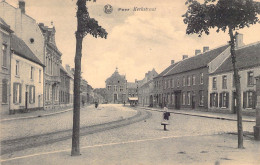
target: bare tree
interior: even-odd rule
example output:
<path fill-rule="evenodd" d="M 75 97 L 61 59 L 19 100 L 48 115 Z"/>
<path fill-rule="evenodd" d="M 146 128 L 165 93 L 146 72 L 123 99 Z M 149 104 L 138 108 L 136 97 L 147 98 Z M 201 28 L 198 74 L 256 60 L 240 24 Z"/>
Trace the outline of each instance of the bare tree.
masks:
<path fill-rule="evenodd" d="M 75 64 L 74 85 L 74 89 L 73 120 L 73 129 L 72 142 L 72 146 L 71 155 L 74 156 L 80 155 L 80 145 L 79 147 L 80 139 L 80 93 L 81 73 L 81 67 L 82 49 L 82 45 L 83 39 L 88 33 L 96 38 L 98 37 L 105 38 L 106 38 L 108 33 L 107 33 L 105 29 L 98 25 L 98 23 L 95 19 L 91 18 L 90 18 L 88 10 L 86 6 L 86 2 L 92 0 L 77 0 L 77 14 L 76 12 L 77 20 L 77 30 L 75 34 L 76 36 L 76 45 Z"/>
<path fill-rule="evenodd" d="M 243 132 L 242 121 L 241 98 L 241 92 L 240 79 L 236 65 L 235 39 L 236 31 L 243 28 L 254 24 L 259 23 L 258 14 L 260 14 L 260 10 L 259 3 L 252 0 L 205 0 L 203 4 L 202 4 L 195 0 L 187 0 L 185 5 L 188 5 L 188 9 L 184 15 L 184 22 L 187 26 L 186 33 L 188 34 L 192 34 L 194 33 L 199 34 L 199 37 L 204 33 L 208 35 L 211 28 L 217 28 L 217 32 L 221 31 L 225 32 L 227 29 L 230 39 L 229 43 L 231 48 L 230 50 L 231 54 L 233 68 L 236 92 L 235 96 L 237 101 L 237 118 L 238 140 L 238 148 L 243 148 Z"/>

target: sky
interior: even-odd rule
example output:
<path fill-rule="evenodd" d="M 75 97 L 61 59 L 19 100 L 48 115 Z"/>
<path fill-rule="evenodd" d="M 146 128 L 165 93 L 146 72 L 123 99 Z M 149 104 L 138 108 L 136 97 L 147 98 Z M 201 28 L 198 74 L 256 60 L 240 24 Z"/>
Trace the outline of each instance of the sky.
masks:
<path fill-rule="evenodd" d="M 178 61 L 182 60 L 182 55 L 194 56 L 195 49 L 202 49 L 205 45 L 212 49 L 227 44 L 229 37 L 227 33 L 216 33 L 216 29 L 211 30 L 209 35 L 203 35 L 199 38 L 197 34 L 189 35 L 185 34 L 186 26 L 183 22 L 183 15 L 187 9 L 185 5 L 185 0 L 166 0 L 162 1 L 158 0 L 97 0 L 97 2 L 86 2 L 89 10 L 90 17 L 95 18 L 98 22 L 108 33 L 107 39 L 97 38 L 88 35 L 84 38 L 82 54 L 82 66 L 83 78 L 87 80 L 90 85 L 95 88 L 104 88 L 106 79 L 112 75 L 117 67 L 120 74 L 125 75 L 128 82 L 134 82 L 135 79 L 140 80 L 144 78 L 146 72 L 154 68 L 159 73 L 169 66 L 172 60 Z M 69 64 L 72 68 L 75 66 L 74 62 L 76 42 L 75 38 L 76 24 L 76 0 L 46 0 L 42 1 L 36 0 L 25 0 L 26 4 L 26 14 L 35 19 L 38 23 L 42 22 L 46 25 L 51 25 L 52 20 L 56 30 L 56 43 L 58 48 L 62 53 L 62 66 Z M 244 34 L 244 43 L 249 44 L 255 42 L 260 41 L 260 23 L 237 32 Z M 108 4 L 113 7 L 112 13 L 108 14 L 104 12 L 104 6 Z M 134 7 L 141 8 L 150 8 L 155 9 L 152 11 L 133 11 Z M 5 0 L 12 5 L 18 8 L 18 0 Z M 122 11 L 122 9 L 130 9 L 127 11 Z"/>

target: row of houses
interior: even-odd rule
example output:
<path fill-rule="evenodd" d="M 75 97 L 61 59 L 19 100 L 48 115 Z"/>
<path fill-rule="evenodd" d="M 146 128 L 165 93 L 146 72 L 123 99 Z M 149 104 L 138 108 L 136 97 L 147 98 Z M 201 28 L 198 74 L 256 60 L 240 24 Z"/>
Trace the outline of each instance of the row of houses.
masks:
<path fill-rule="evenodd" d="M 0 56 L 1 60 L 0 75 L 0 87 L 1 113 L 13 113 L 23 111 L 43 109 L 48 110 L 72 106 L 73 100 L 74 69 L 68 65 L 64 68 L 61 61 L 62 54 L 57 47 L 55 40 L 55 27 L 52 22 L 50 27 L 46 26 L 42 23 L 38 23 L 32 18 L 25 13 L 25 3 L 23 0 L 19 0 L 19 7 L 16 8 L 4 1 L 0 2 L 0 32 L 1 38 L 0 42 L 1 46 Z M 94 95 L 92 87 L 88 84 L 86 80 L 82 79 L 81 84 L 81 100 L 82 104 L 93 102 Z"/>
<path fill-rule="evenodd" d="M 207 111 L 213 111 L 227 113 L 236 113 L 235 87 L 234 86 L 233 69 L 230 52 L 230 46 L 227 44 L 211 50 L 207 47 L 203 47 L 203 53 L 199 50 L 195 50 L 195 55 L 191 57 L 183 54 L 183 60 L 175 63 L 173 59 L 170 65 L 157 76 L 150 81 L 142 85 L 139 89 L 139 104 L 140 102 L 140 98 L 149 95 L 149 100 L 140 105 L 162 107 L 166 105 L 174 109 L 193 109 Z M 236 65 L 239 70 L 239 74 L 241 82 L 241 104 L 244 112 L 249 113 L 255 113 L 256 103 L 256 82 L 255 78 L 260 75 L 260 42 L 253 43 L 248 45 L 243 45 L 243 35 L 239 33 L 236 37 Z"/>

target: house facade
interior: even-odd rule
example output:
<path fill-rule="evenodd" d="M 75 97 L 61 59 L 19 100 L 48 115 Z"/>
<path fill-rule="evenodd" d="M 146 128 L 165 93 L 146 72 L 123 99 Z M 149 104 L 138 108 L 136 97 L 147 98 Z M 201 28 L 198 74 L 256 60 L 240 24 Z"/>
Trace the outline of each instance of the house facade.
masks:
<path fill-rule="evenodd" d="M 260 76 L 260 42 L 258 42 L 253 44 L 242 47 L 236 50 L 236 65 L 239 71 L 240 80 L 241 88 L 241 105 L 243 113 L 251 114 L 255 115 L 256 103 L 256 82 L 255 77 Z M 229 56 L 214 72 L 210 74 L 209 79 L 208 99 L 210 103 L 209 102 L 208 108 L 210 111 L 214 111 L 226 113 L 236 113 L 236 107 L 235 88 L 233 75 L 233 70 L 231 60 L 231 56 Z"/>
<path fill-rule="evenodd" d="M 19 0 L 18 3 L 18 8 L 15 7 L 11 5 L 5 1 L 1 1 L 0 4 L 0 17 L 2 17 L 8 25 L 10 25 L 11 29 L 15 32 L 16 36 L 23 40 L 37 58 L 43 63 L 44 63 L 44 53 L 45 49 L 44 45 L 45 41 L 44 37 L 35 19 L 26 14 L 26 6 L 25 1 L 21 0 Z"/>
<path fill-rule="evenodd" d="M 0 114 L 9 113 L 10 103 L 10 93 L 11 87 L 10 89 L 11 77 L 11 47 L 10 49 L 11 42 L 10 44 L 11 33 L 13 32 L 10 28 L 10 26 L 6 24 L 4 20 L 0 17 L 0 42 L 1 46 L 0 57 L 1 61 L 0 65 L 0 98 L 1 102 L 0 107 L 1 111 Z"/>
<path fill-rule="evenodd" d="M 152 106 L 159 107 L 163 107 L 163 104 L 165 104 L 165 101 L 163 99 L 163 91 L 164 85 L 163 87 L 164 78 L 163 76 L 174 67 L 179 63 L 175 63 L 173 59 L 171 62 L 171 65 L 169 66 L 153 79 L 154 83 L 153 95 L 154 99 L 155 100 L 153 104 L 155 104 Z"/>
<path fill-rule="evenodd" d="M 46 110 L 51 109 L 55 109 L 60 108 L 60 97 L 59 99 L 60 93 L 61 77 L 60 73 L 61 59 L 62 54 L 61 53 L 58 49 L 56 45 L 55 39 L 55 35 L 56 31 L 54 26 L 50 27 L 46 26 L 45 27 L 43 23 L 40 23 L 39 26 L 43 36 L 44 36 L 44 46 L 45 50 L 44 55 L 44 60 L 46 68 L 45 67 L 44 77 L 45 97 L 45 108 Z"/>
<path fill-rule="evenodd" d="M 63 67 L 64 66 L 60 66 L 60 76 L 61 80 L 59 88 L 59 101 L 60 107 L 67 107 L 71 106 L 70 101 L 70 80 L 71 78 L 67 72 Z"/>
<path fill-rule="evenodd" d="M 122 103 L 127 101 L 127 81 L 125 76 L 124 75 L 120 75 L 118 71 L 118 69 L 117 67 L 115 71 L 106 81 L 106 96 L 105 100 L 109 103 Z"/>
<path fill-rule="evenodd" d="M 152 96 L 152 97 L 154 96 L 153 92 L 154 84 L 152 81 L 158 74 L 155 70 L 156 69 L 152 69 L 152 70 L 145 73 L 145 75 L 144 79 L 137 81 L 136 80 L 138 91 L 138 101 L 139 105 L 148 106 L 153 106 L 153 102 L 148 101 L 148 96 L 149 97 Z M 154 100 L 154 98 L 150 99 L 149 100 Z"/>
<path fill-rule="evenodd" d="M 44 66 L 41 62 L 33 53 L 23 40 L 12 34 L 11 39 L 11 48 L 13 52 L 11 56 L 11 92 L 12 97 L 10 97 L 10 112 L 13 113 L 20 111 L 34 110 L 43 109 L 43 70 Z"/>

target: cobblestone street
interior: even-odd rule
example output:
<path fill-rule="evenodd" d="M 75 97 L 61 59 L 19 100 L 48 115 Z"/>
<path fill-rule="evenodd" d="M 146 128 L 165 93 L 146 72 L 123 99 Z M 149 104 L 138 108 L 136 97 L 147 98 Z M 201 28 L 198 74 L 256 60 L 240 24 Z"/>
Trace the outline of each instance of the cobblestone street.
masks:
<path fill-rule="evenodd" d="M 236 121 L 231 121 L 205 118 L 176 114 L 177 115 L 171 114 L 170 121 L 170 125 L 167 127 L 170 131 L 163 131 L 163 128 L 160 124 L 162 116 L 162 112 L 151 111 L 152 117 L 148 119 L 126 126 L 84 136 L 81 136 L 81 141 L 82 155 L 93 151 L 91 155 L 96 153 L 98 155 L 103 154 L 108 149 L 110 152 L 98 161 L 94 157 L 90 159 L 87 155 L 83 156 L 86 161 L 90 160 L 99 164 L 106 162 L 106 159 L 110 159 L 109 155 L 114 155 L 111 159 L 111 165 L 118 161 L 118 158 L 127 157 L 129 161 L 134 160 L 132 156 L 140 155 L 136 161 L 149 163 L 153 158 L 158 161 L 162 159 L 150 156 L 146 155 L 155 152 L 160 155 L 166 152 L 166 151 L 170 153 L 165 155 L 168 160 L 166 163 L 173 158 L 169 155 L 175 156 L 179 152 L 183 152 L 182 145 L 185 149 L 185 152 L 195 152 L 191 146 L 195 143 L 201 147 L 197 150 L 204 150 L 212 152 L 214 151 L 214 146 L 210 141 L 211 138 L 216 140 L 219 146 L 225 146 L 225 149 L 229 147 L 233 150 L 236 150 L 237 144 L 233 141 L 228 143 L 229 139 L 235 139 L 238 137 L 234 135 L 215 135 L 225 133 L 236 132 Z M 68 157 L 69 156 L 71 144 L 71 139 L 55 143 L 34 148 L 27 149 L 9 154 L 2 155 L 2 159 L 11 159 L 17 157 L 22 157 L 28 155 L 32 155 L 40 153 L 56 152 L 60 152 L 60 150 L 64 150 Z M 106 105 L 98 111 L 94 110 L 99 116 L 116 114 L 119 119 L 120 115 L 121 114 L 125 113 L 129 115 L 134 115 L 136 112 L 118 105 Z M 244 131 L 252 132 L 255 123 L 251 122 L 243 122 Z M 251 140 L 245 138 L 245 147 L 259 147 L 259 143 L 252 144 Z M 213 161 L 212 159 L 219 159 L 215 152 L 210 154 L 214 154 L 208 160 L 206 156 L 204 162 Z M 178 149 L 174 149 L 170 152 L 167 143 L 174 146 L 178 145 Z M 255 150 L 256 153 L 246 152 L 248 154 L 255 154 L 260 152 L 259 150 Z M 194 155 L 197 162 L 200 162 L 198 155 Z M 188 159 L 182 163 L 187 164 L 192 159 Z M 6 162 L 2 164 L 13 164 L 11 160 Z M 206 139 L 205 145 L 201 144 L 204 141 L 201 139 Z M 138 160 L 145 157 L 145 161 Z M 24 160 L 28 159 L 30 160 L 34 158 L 24 158 Z M 103 148 L 102 146 L 108 146 L 108 148 Z M 254 157 L 253 162 L 257 161 Z M 158 147 L 161 145 L 166 147 Z M 178 160 L 179 161 L 183 161 L 182 159 Z M 93 148 L 91 150 L 87 148 Z M 62 126 L 61 128 L 66 128 Z M 189 144 L 191 145 L 189 149 Z M 46 156 L 51 156 L 51 154 Z M 47 162 L 42 163 L 46 164 Z"/>

